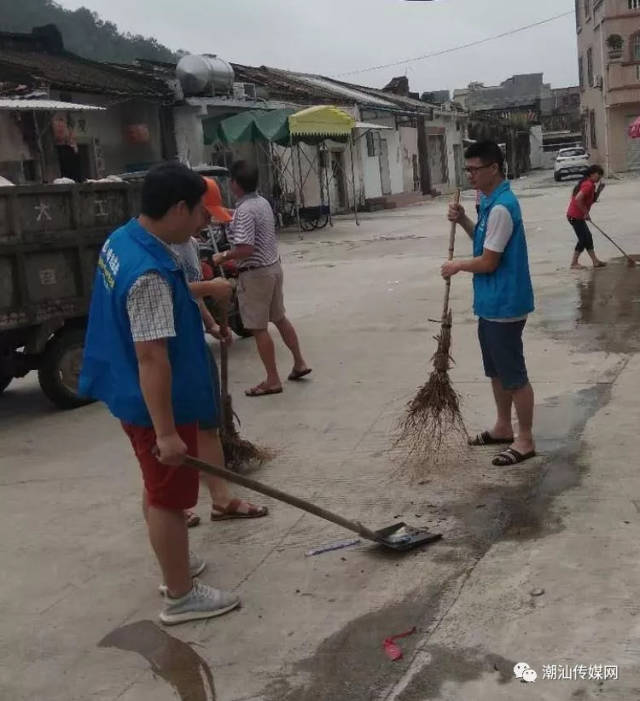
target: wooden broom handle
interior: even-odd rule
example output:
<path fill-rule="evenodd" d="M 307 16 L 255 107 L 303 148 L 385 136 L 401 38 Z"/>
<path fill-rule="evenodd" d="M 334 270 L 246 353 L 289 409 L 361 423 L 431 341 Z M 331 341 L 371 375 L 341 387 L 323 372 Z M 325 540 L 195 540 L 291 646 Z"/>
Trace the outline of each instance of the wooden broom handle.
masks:
<path fill-rule="evenodd" d="M 192 457 L 185 457 L 184 465 L 197 469 L 206 474 L 222 478 L 228 481 L 283 502 L 331 522 L 356 533 L 362 537 L 377 542 L 381 542 L 378 535 L 358 522 L 352 521 L 318 506 L 310 502 L 254 480 L 238 473 L 230 471 L 217 465 L 209 464 Z"/>
<path fill-rule="evenodd" d="M 451 284 L 451 276 L 445 280 L 445 292 L 442 319 L 443 323 L 446 322 L 449 311 L 449 304 Z M 456 228 L 456 222 L 451 222 L 448 255 L 448 260 L 451 261 L 454 255 Z M 455 192 L 452 204 L 459 205 L 461 193 L 459 187 Z"/>
<path fill-rule="evenodd" d="M 224 404 L 224 400 L 228 394 L 228 344 L 221 340 L 220 345 L 220 382 L 221 380 L 220 394 L 223 400 L 223 406 Z M 220 321 L 222 328 L 227 327 L 228 329 L 228 303 L 222 303 L 220 306 Z"/>

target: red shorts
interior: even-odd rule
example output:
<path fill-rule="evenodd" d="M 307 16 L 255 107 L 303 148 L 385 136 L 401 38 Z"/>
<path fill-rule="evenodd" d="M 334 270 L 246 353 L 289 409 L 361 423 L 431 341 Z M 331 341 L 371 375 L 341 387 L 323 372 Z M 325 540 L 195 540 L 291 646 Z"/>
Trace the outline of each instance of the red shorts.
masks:
<path fill-rule="evenodd" d="M 181 510 L 191 508 L 197 504 L 199 487 L 199 472 L 191 467 L 163 465 L 155 456 L 156 436 L 153 428 L 122 423 L 122 425 L 131 442 L 142 471 L 144 484 L 150 505 L 171 510 Z M 198 423 L 177 426 L 177 432 L 186 445 L 188 454 L 193 457 L 198 457 Z"/>

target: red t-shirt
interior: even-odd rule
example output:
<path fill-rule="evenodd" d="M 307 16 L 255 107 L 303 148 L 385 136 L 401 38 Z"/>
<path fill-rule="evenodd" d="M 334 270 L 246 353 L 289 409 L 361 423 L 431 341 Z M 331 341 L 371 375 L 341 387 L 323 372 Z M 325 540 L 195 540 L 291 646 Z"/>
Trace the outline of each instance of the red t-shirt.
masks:
<path fill-rule="evenodd" d="M 589 179 L 582 183 L 579 190 L 583 195 L 583 200 L 582 204 L 586 209 L 589 212 L 595 200 L 596 189 L 593 181 Z M 576 202 L 576 197 L 572 197 L 570 203 L 567 213 L 567 216 L 573 218 L 583 220 L 585 219 L 585 215 Z"/>

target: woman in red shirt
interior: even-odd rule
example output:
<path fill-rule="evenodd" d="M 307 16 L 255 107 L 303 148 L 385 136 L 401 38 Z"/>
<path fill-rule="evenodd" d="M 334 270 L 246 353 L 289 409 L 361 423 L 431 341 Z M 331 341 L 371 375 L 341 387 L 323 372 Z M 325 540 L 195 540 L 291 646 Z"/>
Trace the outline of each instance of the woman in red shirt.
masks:
<path fill-rule="evenodd" d="M 580 254 L 586 250 L 592 261 L 595 268 L 603 267 L 607 264 L 599 260 L 595 254 L 592 236 L 587 223 L 590 219 L 589 211 L 597 198 L 596 186 L 604 174 L 603 168 L 597 164 L 589 167 L 582 179 L 574 189 L 567 213 L 567 217 L 575 232 L 578 239 L 571 265 L 571 269 L 585 269 L 579 262 Z"/>

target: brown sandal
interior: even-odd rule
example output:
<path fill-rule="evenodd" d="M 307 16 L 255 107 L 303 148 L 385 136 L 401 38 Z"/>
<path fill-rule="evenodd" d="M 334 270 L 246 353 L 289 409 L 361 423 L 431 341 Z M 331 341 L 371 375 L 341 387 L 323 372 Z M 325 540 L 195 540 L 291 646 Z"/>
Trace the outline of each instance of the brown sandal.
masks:
<path fill-rule="evenodd" d="M 184 514 L 185 520 L 188 528 L 192 528 L 197 526 L 200 524 L 201 520 L 200 516 L 193 512 L 185 509 Z"/>
<path fill-rule="evenodd" d="M 211 520 L 216 521 L 236 519 L 248 519 L 264 517 L 268 514 L 268 508 L 263 506 L 256 506 L 242 499 L 233 498 L 226 507 L 222 507 L 215 504 L 212 505 Z"/>

